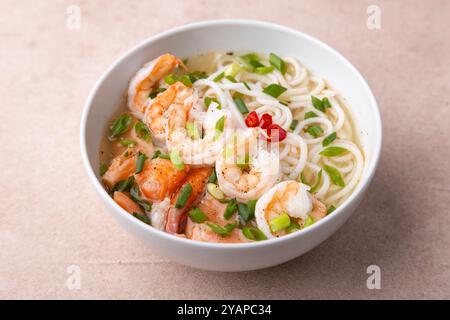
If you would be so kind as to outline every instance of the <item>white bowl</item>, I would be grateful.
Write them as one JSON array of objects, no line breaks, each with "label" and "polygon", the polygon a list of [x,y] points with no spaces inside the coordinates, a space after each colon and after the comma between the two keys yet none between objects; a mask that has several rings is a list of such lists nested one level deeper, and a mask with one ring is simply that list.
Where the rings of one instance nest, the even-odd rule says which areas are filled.
[{"label": "white bowl", "polygon": [[[333,234],[350,216],[361,200],[368,187],[376,169],[380,153],[382,136],[381,121],[376,101],[364,78],[343,56],[322,42],[306,34],[281,26],[264,22],[241,20],[221,20],[203,22],[183,26],[161,33],[147,40],[130,50],[112,64],[96,84],[87,100],[81,122],[81,150],[83,161],[89,177],[101,198],[121,225],[146,243],[153,251],[174,261],[200,269],[223,271],[244,271],[264,268],[280,264],[299,256],[318,245]],[[161,54],[169,52],[181,57],[185,57],[211,51],[252,51],[266,53],[273,52],[298,58],[303,63],[314,73],[327,79],[333,88],[347,99],[358,129],[361,134],[361,142],[364,149],[366,162],[362,178],[351,196],[333,213],[304,230],[274,240],[242,244],[222,244],[198,242],[177,237],[151,227],[134,218],[115,203],[102,186],[98,172],[99,164],[99,151],[103,135],[108,122],[124,102],[124,97],[130,78],[143,64]]]}]

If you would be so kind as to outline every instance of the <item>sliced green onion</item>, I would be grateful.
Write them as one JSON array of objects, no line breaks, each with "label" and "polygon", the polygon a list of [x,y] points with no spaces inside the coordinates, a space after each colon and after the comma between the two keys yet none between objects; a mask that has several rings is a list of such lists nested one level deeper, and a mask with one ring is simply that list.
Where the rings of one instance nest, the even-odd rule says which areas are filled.
[{"label": "sliced green onion", "polygon": [[146,154],[139,151],[138,154],[136,165],[136,169],[135,173],[138,174],[142,171],[144,167],[145,161],[147,158]]},{"label": "sliced green onion", "polygon": [[255,212],[255,208],[256,206],[257,200],[249,200],[247,203],[247,207],[249,214],[249,216],[250,218],[254,216]]},{"label": "sliced green onion", "polygon": [[187,202],[187,201],[193,190],[192,186],[189,182],[188,184],[185,184],[181,190],[176,202],[175,207],[175,208],[179,209],[184,208]]},{"label": "sliced green onion", "polygon": [[309,186],[310,185],[306,179],[303,172],[301,172],[297,180],[301,180],[299,181],[302,182],[304,184]]},{"label": "sliced green onion", "polygon": [[259,56],[253,53],[249,53],[240,57],[246,64],[253,68],[264,67],[264,66],[259,60]]},{"label": "sliced green onion", "polygon": [[124,114],[119,117],[112,123],[110,139],[114,139],[130,129],[133,121],[131,115],[127,114]]},{"label": "sliced green onion", "polygon": [[170,152],[170,159],[172,163],[177,170],[184,170],[185,167],[181,157],[179,151],[175,149]]},{"label": "sliced green onion", "polygon": [[164,79],[165,83],[169,85],[171,85],[178,81],[179,80],[177,76],[173,74],[171,74],[167,76]]},{"label": "sliced green onion", "polygon": [[240,99],[238,98],[242,99],[244,96],[245,95],[239,92],[237,90],[234,94],[233,92],[232,98],[235,99]]},{"label": "sliced green onion", "polygon": [[301,229],[300,225],[296,222],[292,222],[290,226],[286,229],[286,231],[288,234],[292,233]]},{"label": "sliced green onion", "polygon": [[213,101],[214,102],[218,104],[218,105],[217,109],[221,109],[221,105],[217,98],[213,97],[210,97],[208,96],[204,98],[204,103],[206,107],[207,110]]},{"label": "sliced green onion", "polygon": [[331,103],[330,103],[328,98],[326,97],[325,96],[322,100],[322,103],[325,109],[330,108],[332,108]]},{"label": "sliced green onion", "polygon": [[132,186],[134,182],[134,176],[131,176],[124,180],[122,180],[120,181],[115,184],[112,190],[112,192],[118,191],[123,192],[128,192]]},{"label": "sliced green onion", "polygon": [[191,86],[192,84],[191,77],[190,79],[189,75],[185,75],[181,76],[179,80],[185,85],[187,86]]},{"label": "sliced green onion", "polygon": [[122,146],[126,147],[131,146],[136,144],[136,141],[128,139],[123,139],[119,142]]},{"label": "sliced green onion", "polygon": [[270,53],[269,57],[269,61],[271,65],[280,71],[283,75],[286,73],[287,69],[286,63],[278,56],[272,53]]},{"label": "sliced green onion", "polygon": [[325,112],[325,108],[322,101],[318,98],[314,96],[311,96],[311,100],[314,107],[318,110],[322,112]]},{"label": "sliced green onion", "polygon": [[298,120],[294,119],[295,120],[292,120],[290,127],[291,130],[295,130],[295,128],[296,128],[298,124]]},{"label": "sliced green onion", "polygon": [[315,112],[311,111],[307,112],[306,111],[304,118],[305,120],[311,118],[317,117],[317,114]]},{"label": "sliced green onion", "polygon": [[149,98],[154,99],[158,94],[163,92],[166,91],[166,88],[160,88],[156,89],[150,92],[149,97]]},{"label": "sliced green onion", "polygon": [[215,199],[220,200],[224,199],[225,197],[224,193],[223,192],[218,186],[217,184],[213,183],[207,183],[207,189],[208,191]]},{"label": "sliced green onion", "polygon": [[320,125],[312,125],[308,127],[306,131],[312,136],[315,138],[316,138],[323,134],[324,131],[323,130]]},{"label": "sliced green onion", "polygon": [[259,67],[255,68],[255,72],[258,74],[264,74],[271,73],[274,69],[274,67],[272,66],[261,66],[263,67]]},{"label": "sliced green onion", "polygon": [[194,83],[198,80],[202,79],[207,78],[207,74],[204,72],[199,71],[195,71],[193,72],[192,72],[187,75],[192,83]]},{"label": "sliced green onion", "polygon": [[242,99],[240,98],[236,98],[238,99],[234,99],[234,102],[237,107],[242,114],[246,114],[250,112],[249,111],[246,105]]},{"label": "sliced green onion", "polygon": [[216,82],[220,81],[221,79],[225,77],[225,72],[222,72],[214,78],[213,81]]},{"label": "sliced green onion", "polygon": [[231,76],[231,77],[235,77],[239,72],[241,69],[241,67],[239,63],[233,62],[225,71],[224,73],[226,77]]},{"label": "sliced green onion", "polygon": [[335,146],[330,146],[332,147],[328,147],[320,152],[319,154],[323,156],[330,157],[338,156],[343,154],[347,152],[348,151],[346,148]]},{"label": "sliced green onion", "polygon": [[130,189],[130,195],[132,199],[133,200],[146,212],[150,212],[152,207],[152,203],[145,199],[141,197],[141,196],[138,185],[135,182]]},{"label": "sliced green onion", "polygon": [[237,83],[238,82],[233,76],[229,75],[228,74],[225,78],[229,80],[229,81],[233,83]]},{"label": "sliced green onion", "polygon": [[243,224],[247,223],[247,222],[250,218],[250,213],[246,204],[240,203],[238,203],[237,206],[238,212],[241,219],[243,223]]},{"label": "sliced green onion", "polygon": [[228,220],[229,219],[230,219],[236,210],[237,208],[237,204],[236,199],[232,199],[228,201],[227,206],[224,213],[224,218]]},{"label": "sliced green onion", "polygon": [[322,176],[322,170],[320,170],[318,174],[318,177],[316,182],[315,185],[310,188],[309,192],[312,193],[316,192],[320,185]]},{"label": "sliced green onion", "polygon": [[329,135],[322,141],[322,145],[325,147],[332,143],[336,138],[337,136],[336,132],[334,132]]},{"label": "sliced green onion", "polygon": [[323,169],[325,170],[334,184],[340,187],[344,187],[345,185],[345,183],[339,171],[335,168],[331,166],[325,165],[324,165]]},{"label": "sliced green onion", "polygon": [[201,138],[201,136],[200,131],[195,122],[189,121],[187,121],[186,126],[187,133],[188,137],[194,140],[202,139]]},{"label": "sliced green onion", "polygon": [[289,106],[288,102],[282,101],[280,99],[279,103],[285,106]]},{"label": "sliced green onion", "polygon": [[134,212],[133,213],[132,215],[134,216],[134,217],[147,224],[150,225],[151,223],[150,219],[146,215]]},{"label": "sliced green onion", "polygon": [[289,227],[291,223],[290,218],[286,213],[284,213],[279,216],[274,218],[271,220],[270,221],[270,228],[272,232],[278,232],[285,229]]},{"label": "sliced green onion", "polygon": [[206,225],[211,228],[211,230],[215,232],[217,234],[225,237],[226,236],[230,235],[232,231],[236,228],[237,224],[236,223],[228,224],[223,227],[215,223],[210,222],[206,222]]},{"label": "sliced green onion", "polygon": [[225,120],[225,116],[223,116],[217,120],[216,124],[215,125],[215,134],[214,141],[218,140],[223,132],[224,128]]},{"label": "sliced green onion", "polygon": [[270,85],[264,88],[263,91],[265,93],[275,98],[277,98],[287,90],[286,88],[281,86],[277,84],[270,84]]},{"label": "sliced green onion", "polygon": [[163,153],[159,150],[156,150],[153,155],[152,158],[153,159],[160,158],[169,160],[170,159],[170,155],[165,153]]},{"label": "sliced green onion", "polygon": [[188,212],[189,217],[196,223],[202,223],[207,220],[207,217],[203,211],[202,211],[198,208],[194,208]]},{"label": "sliced green onion", "polygon": [[332,205],[330,205],[327,210],[327,215],[331,213],[336,210],[336,207]]},{"label": "sliced green onion", "polygon": [[302,228],[305,228],[310,226],[315,222],[313,218],[312,217],[308,215],[308,216],[305,221]]},{"label": "sliced green onion", "polygon": [[151,137],[150,129],[141,121],[138,121],[135,126],[135,131],[138,137],[143,140],[147,142],[150,141]]},{"label": "sliced green onion", "polygon": [[215,169],[213,169],[211,174],[208,180],[209,183],[216,183],[217,181],[217,177]]},{"label": "sliced green onion", "polygon": [[107,172],[108,168],[109,167],[105,164],[101,164],[99,167],[99,172],[100,176],[102,176]]},{"label": "sliced green onion", "polygon": [[250,91],[251,91],[251,89],[249,85],[245,82],[243,82],[244,86]]},{"label": "sliced green onion", "polygon": [[242,230],[243,233],[246,238],[250,240],[256,241],[260,241],[267,240],[267,238],[263,232],[259,229],[254,227],[243,227]]}]

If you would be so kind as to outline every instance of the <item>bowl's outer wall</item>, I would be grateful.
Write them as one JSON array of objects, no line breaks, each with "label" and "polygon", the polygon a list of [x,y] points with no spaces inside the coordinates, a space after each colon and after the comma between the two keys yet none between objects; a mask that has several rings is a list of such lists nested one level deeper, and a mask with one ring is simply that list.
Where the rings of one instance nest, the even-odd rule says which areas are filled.
[{"label": "bowl's outer wall", "polygon": [[[107,204],[121,225],[140,238],[161,255],[184,264],[203,269],[223,271],[242,271],[263,268],[282,263],[298,256],[316,246],[336,231],[348,218],[361,200],[375,169],[381,143],[381,124],[375,100],[366,83],[356,70],[340,55],[325,45],[310,37],[286,28],[263,23],[239,21],[225,21],[191,25],[161,34],[131,50],[116,62],[99,81],[88,100],[82,122],[81,138],[82,152],[86,151],[87,155],[84,159],[89,174],[102,198]],[[332,86],[347,99],[357,124],[361,134],[361,139],[366,156],[366,163],[363,182],[345,204],[328,217],[294,236],[285,237],[280,241],[268,241],[266,245],[250,246],[212,246],[192,241],[184,241],[153,229],[130,217],[127,213],[114,203],[101,186],[97,170],[99,166],[99,149],[106,125],[111,118],[124,103],[129,79],[143,64],[163,53],[170,52],[180,57],[184,57],[210,51],[253,51],[266,53],[275,52],[280,55],[296,57],[316,74],[327,79]]]}]

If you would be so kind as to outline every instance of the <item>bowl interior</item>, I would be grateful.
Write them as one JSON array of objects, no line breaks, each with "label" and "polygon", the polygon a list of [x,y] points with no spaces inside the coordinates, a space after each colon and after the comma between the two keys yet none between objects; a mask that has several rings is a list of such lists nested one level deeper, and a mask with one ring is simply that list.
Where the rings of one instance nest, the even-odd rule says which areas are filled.
[{"label": "bowl interior", "polygon": [[360,134],[360,141],[365,153],[365,169],[360,184],[355,191],[356,194],[364,183],[368,181],[368,175],[374,172],[381,145],[381,124],[375,100],[365,81],[352,65],[338,53],[323,43],[311,37],[287,28],[266,23],[247,21],[214,21],[185,26],[160,34],[132,49],[110,67],[100,80],[88,101],[82,123],[82,143],[85,147],[88,162],[99,182],[98,170],[100,162],[99,150],[107,124],[120,107],[124,105],[129,80],[143,64],[160,55],[168,52],[183,58],[191,55],[213,51],[254,51],[268,54],[274,52],[280,55],[292,56],[298,59],[315,74],[327,80],[333,88],[345,98],[351,110],[357,129]]}]

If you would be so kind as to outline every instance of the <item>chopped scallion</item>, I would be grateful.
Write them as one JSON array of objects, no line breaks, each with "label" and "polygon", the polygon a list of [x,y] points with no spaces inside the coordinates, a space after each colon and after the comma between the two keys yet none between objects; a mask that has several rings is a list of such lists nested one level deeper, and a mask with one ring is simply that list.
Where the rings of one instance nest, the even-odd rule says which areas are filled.
[{"label": "chopped scallion", "polygon": [[184,208],[187,202],[187,201],[193,190],[192,186],[189,182],[188,184],[185,184],[181,190],[179,195],[176,201],[175,208],[179,209]]},{"label": "chopped scallion", "polygon": [[309,227],[310,226],[315,222],[313,218],[312,217],[308,215],[308,216],[305,221],[302,227],[303,228]]},{"label": "chopped scallion", "polygon": [[107,172],[108,168],[109,167],[105,164],[101,164],[99,168],[99,172],[100,176],[102,176]]},{"label": "chopped scallion", "polygon": [[224,236],[222,237],[228,236],[230,235],[232,231],[236,228],[237,224],[236,223],[228,224],[223,227],[215,223],[210,222],[206,222],[206,225],[211,228],[212,231],[219,235]]},{"label": "chopped scallion", "polygon": [[332,143],[336,138],[337,136],[336,132],[334,132],[329,135],[322,141],[322,145],[325,147]]},{"label": "chopped scallion", "polygon": [[146,215],[134,212],[132,215],[136,218],[145,223],[149,225],[151,224],[151,223],[150,219]]},{"label": "chopped scallion", "polygon": [[184,170],[185,167],[181,157],[179,151],[175,149],[170,152],[170,159],[172,163],[177,170]]},{"label": "chopped scallion", "polygon": [[277,84],[270,84],[270,85],[264,88],[263,91],[265,93],[275,98],[277,98],[287,90],[286,88],[281,86]]},{"label": "chopped scallion", "polygon": [[279,216],[274,218],[270,220],[270,228],[272,232],[278,232],[285,229],[289,227],[291,223],[290,218],[286,213],[284,213]]},{"label": "chopped scallion", "polygon": [[137,143],[133,140],[127,139],[123,139],[119,142],[122,146],[126,147],[131,146],[136,144]]},{"label": "chopped scallion", "polygon": [[287,69],[286,63],[285,63],[283,59],[282,59],[278,56],[272,53],[270,53],[269,60],[271,65],[280,71],[283,75],[286,73]]},{"label": "chopped scallion", "polygon": [[331,166],[325,165],[324,165],[323,169],[326,171],[334,185],[335,184],[340,187],[344,187],[345,185],[345,183],[339,171],[335,168]]},{"label": "chopped scallion", "polygon": [[198,208],[194,208],[188,212],[189,217],[196,223],[202,223],[207,220],[207,217],[203,211],[202,211]]},{"label": "chopped scallion", "polygon": [[207,189],[208,191],[215,199],[220,200],[224,199],[225,197],[224,193],[223,192],[216,183],[207,183]]},{"label": "chopped scallion", "polygon": [[312,125],[308,127],[306,131],[312,136],[315,138],[319,137],[324,132],[320,125]]},{"label": "chopped scallion", "polygon": [[327,210],[327,215],[331,213],[336,210],[336,207],[332,205],[330,205]]},{"label": "chopped scallion", "polygon": [[315,185],[310,188],[309,192],[312,193],[316,192],[320,185],[322,176],[322,170],[320,170],[318,174],[317,180],[315,184]]},{"label": "chopped scallion", "polygon": [[135,131],[138,137],[143,140],[147,142],[150,141],[151,137],[150,129],[141,121],[138,121],[135,125]]},{"label": "chopped scallion", "polygon": [[228,201],[227,206],[224,213],[224,218],[228,220],[229,219],[230,219],[236,210],[237,208],[237,203],[235,199],[232,199]]},{"label": "chopped scallion", "polygon": [[119,117],[112,123],[110,139],[114,139],[116,138],[125,132],[130,129],[133,121],[131,115],[127,114],[124,114]]},{"label": "chopped scallion", "polygon": [[144,167],[145,161],[147,158],[146,154],[139,151],[138,154],[137,158],[136,167],[135,173],[138,174],[142,171]]},{"label": "chopped scallion", "polygon": [[234,102],[236,106],[242,114],[246,114],[250,112],[249,111],[244,101],[240,98],[236,98],[235,100],[234,98]]},{"label": "chopped scallion", "polygon": [[220,81],[223,77],[224,79],[225,74],[226,73],[222,72],[214,78],[213,81],[216,82]]},{"label": "chopped scallion", "polygon": [[215,134],[214,141],[218,140],[223,132],[224,131],[225,117],[226,116],[222,116],[222,117],[218,119],[215,125]]},{"label": "chopped scallion", "polygon": [[326,157],[332,157],[341,155],[347,152],[348,151],[346,148],[335,146],[330,146],[332,147],[328,147],[320,152],[319,154]]},{"label": "chopped scallion", "polygon": [[243,233],[246,238],[250,240],[256,241],[260,241],[267,240],[267,238],[265,234],[259,229],[254,227],[243,227],[242,230]]},{"label": "chopped scallion", "polygon": [[295,128],[296,128],[298,124],[298,120],[294,119],[295,120],[292,120],[290,127],[291,130],[295,130]]}]

